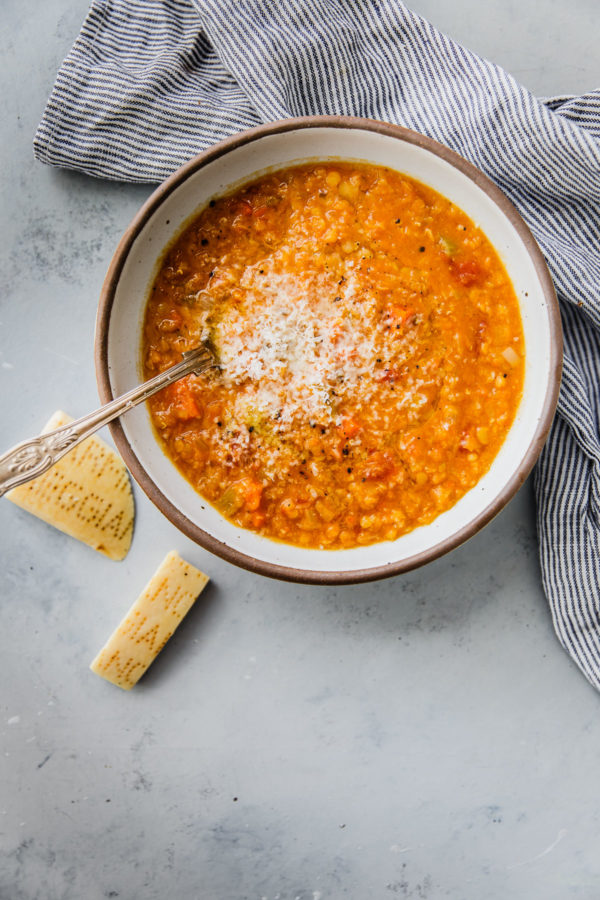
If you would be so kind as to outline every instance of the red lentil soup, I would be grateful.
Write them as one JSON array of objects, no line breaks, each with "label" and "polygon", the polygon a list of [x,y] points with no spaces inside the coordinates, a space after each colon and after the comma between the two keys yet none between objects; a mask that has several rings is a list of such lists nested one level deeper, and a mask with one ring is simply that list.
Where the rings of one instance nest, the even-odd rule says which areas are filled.
[{"label": "red lentil soup", "polygon": [[184,378],[150,400],[153,422],[166,452],[196,490],[236,525],[291,544],[316,548],[345,548],[391,540],[429,522],[454,505],[488,471],[516,414],[524,378],[524,340],[517,298],[504,267],[490,242],[464,212],[434,190],[396,171],[372,165],[328,162],[287,168],[268,174],[209,204],[167,250],[152,287],[145,316],[143,358],[147,378],[165,369],[208,336],[220,352],[221,371]]}]

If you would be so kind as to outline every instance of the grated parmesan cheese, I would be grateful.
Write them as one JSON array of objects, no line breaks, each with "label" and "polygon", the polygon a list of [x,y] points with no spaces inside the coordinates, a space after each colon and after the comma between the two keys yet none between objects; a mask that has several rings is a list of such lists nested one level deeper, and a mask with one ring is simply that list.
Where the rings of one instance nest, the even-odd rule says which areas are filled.
[{"label": "grated parmesan cheese", "polygon": [[208,314],[205,323],[205,337],[210,334],[218,349],[224,384],[238,386],[234,418],[243,423],[250,416],[275,418],[280,430],[310,418],[324,424],[336,421],[339,398],[350,391],[355,401],[359,395],[366,399],[373,390],[372,378],[375,360],[391,357],[383,339],[383,324],[376,325],[376,297],[367,291],[359,292],[350,266],[342,279],[326,273],[312,273],[301,279],[283,270],[274,254],[268,262],[246,268],[240,280],[242,299],[222,305],[216,321]]}]

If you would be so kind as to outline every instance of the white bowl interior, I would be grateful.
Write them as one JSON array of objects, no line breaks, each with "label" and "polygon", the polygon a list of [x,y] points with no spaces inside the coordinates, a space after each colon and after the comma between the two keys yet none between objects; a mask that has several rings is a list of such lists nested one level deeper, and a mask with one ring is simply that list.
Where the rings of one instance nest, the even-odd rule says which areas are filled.
[{"label": "white bowl interior", "polygon": [[132,449],[161,492],[194,523],[231,548],[265,563],[319,572],[359,570],[387,565],[428,550],[467,526],[493,502],[518,467],[535,434],[544,405],[551,366],[551,338],[550,319],[543,290],[530,255],[515,227],[488,195],[458,168],[420,146],[369,130],[317,127],[268,135],[242,145],[203,166],[172,191],[144,225],[128,255],[116,288],[108,334],[108,367],[113,392],[117,395],[135,386],[141,378],[140,352],[141,328],[147,296],[161,252],[189,218],[212,198],[269,169],[313,159],[345,159],[370,162],[401,171],[427,184],[459,205],[488,236],[505,264],[519,300],[526,344],[526,366],[523,396],[513,425],[489,472],[456,505],[431,523],[393,541],[349,550],[314,550],[285,545],[235,527],[193,490],[164,453],[156,439],[146,406],[137,407],[121,420]]}]

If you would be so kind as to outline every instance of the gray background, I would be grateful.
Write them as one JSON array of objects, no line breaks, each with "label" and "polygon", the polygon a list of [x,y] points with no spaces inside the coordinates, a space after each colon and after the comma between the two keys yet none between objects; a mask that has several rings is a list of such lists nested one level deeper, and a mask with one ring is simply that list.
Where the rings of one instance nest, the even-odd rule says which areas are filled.
[{"label": "gray background", "polygon": [[[0,695],[0,900],[96,900],[100,898],[201,898],[205,900],[325,900],[329,898],[450,898],[462,900],[596,898],[600,897],[600,699],[563,652],[555,637],[539,577],[531,485],[527,484],[502,514],[467,545],[416,573],[372,585],[336,589],[279,584],[238,570],[194,546],[174,529],[136,489],[137,525],[131,552],[124,562],[114,564],[7,503],[0,502],[1,566]],[[79,416],[97,404],[92,354],[95,305],[105,271],[122,231],[151,188],[109,184],[35,164],[30,146],[57,68],[75,37],[87,9],[85,0],[3,0],[2,139],[0,390],[1,448],[35,433],[56,407]],[[597,0],[418,1],[412,7],[468,46],[498,62],[539,95],[590,90],[600,83],[599,29]],[[213,583],[139,687],[124,694],[90,673],[87,666],[164,555],[172,547],[212,575]]]}]

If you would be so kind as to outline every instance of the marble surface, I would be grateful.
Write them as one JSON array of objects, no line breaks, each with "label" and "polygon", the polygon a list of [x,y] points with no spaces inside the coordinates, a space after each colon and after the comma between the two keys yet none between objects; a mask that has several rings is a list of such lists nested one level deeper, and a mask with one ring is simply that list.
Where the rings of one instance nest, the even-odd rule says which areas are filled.
[{"label": "marble surface", "polygon": [[[87,900],[173,897],[179,900],[368,900],[388,897],[465,900],[529,898],[595,900],[600,894],[600,699],[559,647],[540,585],[531,487],[528,483],[499,517],[467,545],[418,572],[376,584],[335,589],[281,584],[243,572],[211,556],[178,533],[136,489],[137,525],[131,553],[123,563],[112,563],[4,501],[0,502],[1,566],[0,699],[0,900]],[[31,141],[58,65],[74,39],[86,10],[86,0],[4,0],[1,111],[3,162],[1,185],[0,433],[3,448],[36,432],[55,407],[82,415],[97,403],[92,357],[95,305],[103,276],[122,231],[150,188],[111,184],[43,167],[32,160]],[[586,91],[600,84],[597,2],[591,0],[417,1],[413,7],[465,44],[503,64],[538,94]],[[212,585],[140,685],[131,693],[122,692],[89,673],[88,664],[163,556],[172,547],[212,575]]]}]

